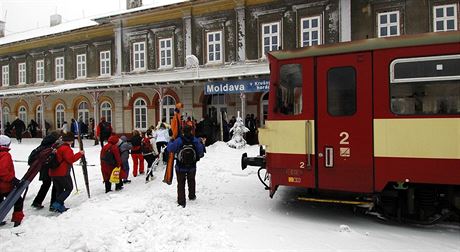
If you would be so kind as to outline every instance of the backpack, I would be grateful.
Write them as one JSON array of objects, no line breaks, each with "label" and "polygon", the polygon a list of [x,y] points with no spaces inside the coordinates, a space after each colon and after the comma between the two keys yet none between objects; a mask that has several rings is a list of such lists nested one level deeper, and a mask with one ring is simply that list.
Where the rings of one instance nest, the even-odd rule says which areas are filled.
[{"label": "backpack", "polygon": [[111,145],[101,156],[101,160],[105,162],[110,165],[116,165],[117,163],[114,155],[112,151]]},{"label": "backpack", "polygon": [[57,158],[57,150],[60,146],[60,144],[53,144],[53,146],[49,148],[49,154],[47,155],[45,160],[42,165],[42,168],[53,170],[57,169],[59,167],[60,163]]},{"label": "backpack", "polygon": [[56,143],[49,147],[40,146],[33,150],[30,155],[28,159],[28,164],[31,165],[42,153],[42,156],[46,156],[46,158],[43,162],[42,165],[42,169],[51,169],[53,170],[59,167],[60,163],[57,159],[57,149],[62,145],[58,143]]},{"label": "backpack", "polygon": [[183,140],[183,145],[178,152],[177,157],[178,164],[180,167],[189,168],[193,168],[198,160],[200,159],[197,155],[193,142],[186,142],[184,138]]}]

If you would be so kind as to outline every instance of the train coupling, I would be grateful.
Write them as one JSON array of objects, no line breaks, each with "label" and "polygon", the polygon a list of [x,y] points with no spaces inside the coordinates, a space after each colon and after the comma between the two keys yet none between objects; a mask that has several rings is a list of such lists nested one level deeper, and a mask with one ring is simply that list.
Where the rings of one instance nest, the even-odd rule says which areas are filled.
[{"label": "train coupling", "polygon": [[247,153],[242,154],[241,160],[241,164],[242,170],[246,169],[248,165],[251,166],[255,166],[259,167],[264,168],[266,167],[265,154],[265,148],[264,150],[263,146],[260,146],[259,152],[259,156],[253,157],[249,157],[248,158]]}]

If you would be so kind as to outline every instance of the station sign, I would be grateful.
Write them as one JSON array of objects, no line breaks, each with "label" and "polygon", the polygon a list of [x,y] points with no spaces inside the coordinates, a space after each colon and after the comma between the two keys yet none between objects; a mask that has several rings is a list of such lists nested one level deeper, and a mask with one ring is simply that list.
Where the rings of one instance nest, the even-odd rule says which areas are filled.
[{"label": "station sign", "polygon": [[222,94],[240,93],[261,92],[265,92],[269,90],[269,79],[255,79],[249,80],[245,79],[243,80],[234,80],[228,81],[210,82],[206,83],[204,93],[205,95]]}]

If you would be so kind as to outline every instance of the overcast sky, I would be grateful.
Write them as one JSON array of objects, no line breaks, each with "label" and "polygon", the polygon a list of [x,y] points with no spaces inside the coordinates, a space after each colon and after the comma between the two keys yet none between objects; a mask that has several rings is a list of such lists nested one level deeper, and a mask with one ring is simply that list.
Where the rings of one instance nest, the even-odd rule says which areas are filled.
[{"label": "overcast sky", "polygon": [[[126,9],[126,0],[0,0],[0,19],[6,22],[5,28],[6,30],[6,35],[38,28],[39,27],[45,27],[49,26],[50,15],[57,13],[62,16],[63,22],[90,17],[95,15],[109,13],[114,11]],[[144,5],[161,2],[166,4],[169,0],[143,0]]]}]

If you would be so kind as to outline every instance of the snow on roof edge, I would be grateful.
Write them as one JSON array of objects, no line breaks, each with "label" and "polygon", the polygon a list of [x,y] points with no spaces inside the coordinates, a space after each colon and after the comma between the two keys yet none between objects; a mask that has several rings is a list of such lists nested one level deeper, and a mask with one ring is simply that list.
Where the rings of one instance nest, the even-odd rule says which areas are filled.
[{"label": "snow on roof edge", "polygon": [[185,2],[189,2],[189,0],[172,0],[171,2],[166,4],[162,4],[156,3],[126,10],[112,12],[93,16],[89,18],[84,19],[80,19],[71,21],[54,26],[50,27],[44,27],[37,29],[29,30],[18,33],[16,33],[0,38],[0,46],[1,46],[30,39],[38,38],[70,31],[99,25],[100,23],[96,21],[101,19],[108,18],[115,16],[122,15],[155,8],[172,5],[179,3]]},{"label": "snow on roof edge", "polygon": [[22,41],[30,39],[43,37],[47,36],[66,32],[70,31],[89,27],[98,25],[99,23],[90,19],[78,19],[80,20],[69,21],[71,22],[62,23],[58,25],[50,27],[46,27],[38,29],[25,31],[20,33],[17,33],[0,38],[0,46]]}]

